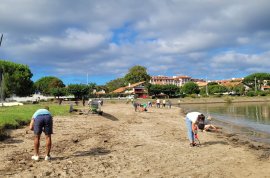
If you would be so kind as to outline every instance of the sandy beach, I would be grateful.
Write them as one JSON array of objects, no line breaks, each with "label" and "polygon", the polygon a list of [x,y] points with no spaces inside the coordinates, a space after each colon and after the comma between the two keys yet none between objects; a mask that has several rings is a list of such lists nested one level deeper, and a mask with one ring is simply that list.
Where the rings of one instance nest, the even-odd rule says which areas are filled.
[{"label": "sandy beach", "polygon": [[[150,108],[148,112],[135,112],[131,104],[106,102],[102,108],[105,113],[101,116],[93,114],[75,114],[64,117],[54,117],[54,128],[52,154],[53,159],[50,161],[41,160],[37,162],[30,159],[33,153],[33,133],[27,133],[25,128],[10,131],[11,138],[0,143],[0,148],[1,154],[0,177],[99,177],[198,177],[210,177],[214,178],[221,177],[269,177],[270,173],[270,146],[259,143],[252,143],[237,137],[232,134],[204,132],[200,132],[199,136],[201,143],[201,147],[190,147],[186,134],[186,129],[183,113],[181,109],[176,107],[159,109],[154,107]],[[42,135],[41,148],[41,157],[44,158],[45,144],[44,135]],[[87,113],[87,106],[82,111]]]}]

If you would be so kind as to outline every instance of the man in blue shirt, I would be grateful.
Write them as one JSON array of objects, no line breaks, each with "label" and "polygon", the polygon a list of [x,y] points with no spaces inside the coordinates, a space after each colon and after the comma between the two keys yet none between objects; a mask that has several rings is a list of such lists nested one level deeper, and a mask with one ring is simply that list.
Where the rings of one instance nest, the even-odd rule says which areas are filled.
[{"label": "man in blue shirt", "polygon": [[46,153],[45,160],[49,160],[51,159],[50,155],[51,145],[51,135],[53,132],[53,125],[52,116],[50,112],[49,111],[49,107],[45,105],[44,109],[39,109],[33,114],[32,119],[30,123],[30,130],[33,130],[35,135],[34,140],[34,149],[35,153],[33,157],[32,155],[32,159],[38,161],[39,159],[39,154],[40,138],[42,131],[45,133],[46,139]]}]

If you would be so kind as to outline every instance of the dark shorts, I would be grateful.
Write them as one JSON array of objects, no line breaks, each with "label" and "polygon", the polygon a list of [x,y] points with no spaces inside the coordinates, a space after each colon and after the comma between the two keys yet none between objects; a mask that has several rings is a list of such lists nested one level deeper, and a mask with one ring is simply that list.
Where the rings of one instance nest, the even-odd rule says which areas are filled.
[{"label": "dark shorts", "polygon": [[53,127],[52,116],[48,114],[43,114],[45,115],[39,115],[35,118],[34,123],[34,134],[36,135],[40,135],[44,130],[45,135],[49,135],[53,133]]}]

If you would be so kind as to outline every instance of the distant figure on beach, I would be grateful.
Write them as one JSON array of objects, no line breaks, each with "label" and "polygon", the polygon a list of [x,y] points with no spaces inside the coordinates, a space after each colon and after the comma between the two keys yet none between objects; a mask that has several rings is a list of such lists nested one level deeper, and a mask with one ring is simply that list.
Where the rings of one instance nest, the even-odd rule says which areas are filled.
[{"label": "distant figure on beach", "polygon": [[147,109],[147,104],[145,103],[139,105],[139,109],[142,113],[143,112],[145,111],[146,113]]},{"label": "distant figure on beach", "polygon": [[134,102],[132,103],[135,111],[136,112],[138,107],[138,103]]},{"label": "distant figure on beach", "polygon": [[63,100],[62,98],[59,98],[59,105],[61,105]]},{"label": "distant figure on beach", "polygon": [[157,98],[156,103],[157,108],[160,108],[160,99],[158,99]]},{"label": "distant figure on beach", "polygon": [[171,108],[172,104],[170,100],[167,100],[167,104],[166,104],[168,108]]},{"label": "distant figure on beach", "polygon": [[74,109],[73,108],[73,104],[71,103],[70,102],[69,113],[72,113]]},{"label": "distant figure on beach", "polygon": [[166,100],[164,99],[163,98],[162,105],[164,109],[166,105]]},{"label": "distant figure on beach", "polygon": [[186,120],[187,132],[190,143],[190,146],[194,147],[195,145],[196,147],[195,138],[195,137],[197,133],[197,128],[202,129],[204,129],[204,123],[205,117],[202,113],[196,112],[188,112],[185,119]]},{"label": "distant figure on beach", "polygon": [[43,130],[44,134],[45,132],[46,142],[46,153],[45,160],[49,160],[51,159],[50,155],[51,145],[51,134],[53,134],[53,122],[51,113],[49,111],[49,107],[45,105],[44,109],[39,109],[33,114],[32,119],[30,123],[30,130],[33,130],[34,132],[35,137],[34,138],[34,154],[32,157],[33,160],[38,161],[40,157],[39,156],[40,137]]}]

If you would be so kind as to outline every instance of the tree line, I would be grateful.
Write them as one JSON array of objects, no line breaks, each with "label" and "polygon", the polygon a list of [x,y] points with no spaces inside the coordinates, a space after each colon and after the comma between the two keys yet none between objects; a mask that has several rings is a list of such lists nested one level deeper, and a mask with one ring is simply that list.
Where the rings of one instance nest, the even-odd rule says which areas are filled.
[{"label": "tree line", "polygon": [[98,85],[94,83],[84,84],[71,84],[66,87],[62,80],[56,77],[52,76],[46,76],[41,78],[34,83],[31,79],[33,75],[31,71],[27,65],[19,64],[10,61],[0,60],[0,91],[2,94],[3,99],[7,98],[14,94],[21,97],[25,96],[29,96],[37,92],[38,92],[44,95],[52,95],[59,98],[61,96],[70,95],[74,95],[76,99],[88,98],[89,97],[94,96],[95,92],[93,91],[99,91],[103,90],[107,93],[109,93],[116,89],[120,87],[126,86],[130,83],[131,84],[135,83],[139,81],[149,81],[150,77],[147,73],[145,67],[139,66],[135,66],[129,69],[129,71],[123,78],[119,78],[106,83],[106,85]]},{"label": "tree line", "polygon": [[[19,64],[4,60],[0,60],[0,81],[1,92],[5,98],[15,94],[18,96],[28,96],[38,91],[44,95],[52,95],[59,98],[61,96],[70,95],[74,95],[76,99],[79,99],[91,97],[96,97],[94,90],[95,91],[105,90],[107,96],[117,96],[110,93],[120,87],[128,86],[128,84],[133,84],[138,82],[145,81],[145,86],[148,91],[148,95],[151,96],[157,97],[161,95],[165,95],[171,97],[181,97],[199,95],[203,96],[214,95],[220,95],[227,92],[239,95],[246,95],[250,96],[261,95],[267,95],[268,92],[259,91],[262,85],[270,85],[270,73],[256,73],[246,76],[241,84],[227,87],[214,82],[207,83],[207,86],[199,87],[195,82],[188,82],[181,87],[174,85],[154,85],[149,83],[151,77],[147,72],[146,68],[142,66],[134,66],[130,68],[128,72],[124,77],[115,79],[108,82],[104,85],[98,85],[94,83],[86,84],[71,84],[66,87],[61,79],[53,76],[45,76],[34,82],[31,79],[33,75],[27,65]],[[245,87],[250,87],[248,92]]]}]

